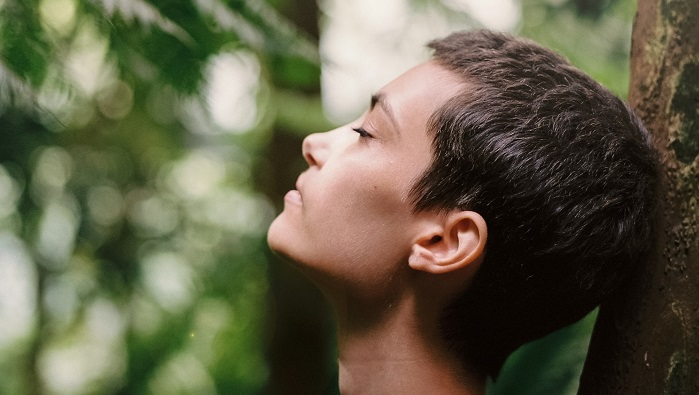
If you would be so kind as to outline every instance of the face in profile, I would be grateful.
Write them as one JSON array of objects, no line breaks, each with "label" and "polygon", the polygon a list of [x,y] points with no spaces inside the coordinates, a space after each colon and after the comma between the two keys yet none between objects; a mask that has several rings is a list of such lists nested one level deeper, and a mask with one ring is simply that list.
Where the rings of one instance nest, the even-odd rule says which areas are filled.
[{"label": "face in profile", "polygon": [[303,155],[309,166],[298,178],[295,189],[286,194],[283,211],[271,225],[268,234],[268,243],[273,250],[289,258],[321,286],[342,287],[344,292],[370,293],[380,289],[385,291],[396,270],[407,270],[406,262],[422,214],[414,212],[409,193],[413,183],[428,169],[432,156],[432,138],[427,132],[427,124],[432,113],[456,93],[462,84],[450,72],[433,62],[427,62],[410,70],[388,84],[373,96],[369,110],[357,121],[328,132],[310,135],[303,142]]}]

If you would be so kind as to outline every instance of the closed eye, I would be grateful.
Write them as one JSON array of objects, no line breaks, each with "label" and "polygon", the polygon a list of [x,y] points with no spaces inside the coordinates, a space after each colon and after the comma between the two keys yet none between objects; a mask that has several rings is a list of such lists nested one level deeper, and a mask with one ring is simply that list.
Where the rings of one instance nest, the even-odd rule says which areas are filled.
[{"label": "closed eye", "polygon": [[368,138],[372,137],[372,135],[368,133],[365,129],[361,127],[356,127],[358,128],[352,128],[352,130],[359,134],[360,138]]}]

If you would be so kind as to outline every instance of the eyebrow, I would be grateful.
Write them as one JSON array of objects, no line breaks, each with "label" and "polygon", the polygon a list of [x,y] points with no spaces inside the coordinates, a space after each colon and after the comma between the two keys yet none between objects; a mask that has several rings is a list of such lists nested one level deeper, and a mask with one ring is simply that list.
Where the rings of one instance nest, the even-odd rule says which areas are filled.
[{"label": "eyebrow", "polygon": [[380,93],[373,94],[371,97],[370,111],[375,109],[375,107],[380,106],[388,117],[394,128],[396,134],[400,135],[400,130],[392,107],[387,99],[385,94],[378,92]]}]

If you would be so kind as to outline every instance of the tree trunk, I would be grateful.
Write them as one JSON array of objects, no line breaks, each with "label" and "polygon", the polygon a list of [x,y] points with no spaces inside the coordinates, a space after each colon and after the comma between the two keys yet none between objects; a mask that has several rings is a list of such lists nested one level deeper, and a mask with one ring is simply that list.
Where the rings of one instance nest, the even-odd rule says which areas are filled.
[{"label": "tree trunk", "polygon": [[[272,303],[268,318],[269,340],[267,355],[270,372],[266,393],[275,395],[316,394],[326,394],[335,392],[337,379],[333,366],[336,355],[332,346],[334,332],[328,307],[320,292],[305,276],[278,257],[270,254],[269,280],[271,285]],[[263,178],[267,185],[258,184],[258,189],[265,191],[282,208],[284,194],[294,187],[296,178],[307,166],[301,155],[302,135],[297,131],[290,131],[277,124],[268,148],[269,167],[262,169],[267,174]],[[319,38],[318,7],[316,0],[291,0],[280,3],[279,11],[304,33],[317,42]],[[320,79],[317,74],[317,83],[305,88],[304,92],[307,97],[319,96]],[[304,133],[321,131],[310,129]]]},{"label": "tree trunk", "polygon": [[632,36],[630,103],[650,131],[661,154],[661,175],[660,202],[657,219],[656,251],[647,264],[640,267],[630,286],[617,297],[602,304],[581,381],[579,394],[699,394],[699,55],[699,0],[639,0]]}]

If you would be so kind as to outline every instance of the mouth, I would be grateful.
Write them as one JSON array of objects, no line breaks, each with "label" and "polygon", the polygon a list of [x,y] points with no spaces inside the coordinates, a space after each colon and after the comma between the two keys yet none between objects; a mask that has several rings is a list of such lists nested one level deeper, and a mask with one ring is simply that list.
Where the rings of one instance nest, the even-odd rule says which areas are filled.
[{"label": "mouth", "polygon": [[300,192],[301,188],[300,177],[297,180],[295,185],[296,189],[288,191],[284,197],[284,202],[294,205],[301,205],[303,202],[302,196]]}]

